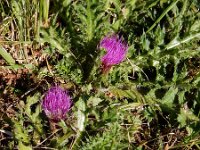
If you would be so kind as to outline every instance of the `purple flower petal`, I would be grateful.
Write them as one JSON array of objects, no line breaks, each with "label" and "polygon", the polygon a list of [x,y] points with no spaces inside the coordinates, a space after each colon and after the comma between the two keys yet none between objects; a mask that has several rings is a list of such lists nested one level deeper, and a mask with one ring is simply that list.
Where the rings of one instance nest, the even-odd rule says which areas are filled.
[{"label": "purple flower petal", "polygon": [[104,72],[106,72],[114,65],[121,63],[124,59],[126,55],[128,48],[128,44],[122,41],[123,40],[119,38],[118,35],[112,34],[114,35],[104,37],[101,41],[100,44],[100,48],[104,48],[106,50],[106,54],[101,58],[102,63]]},{"label": "purple flower petal", "polygon": [[66,118],[66,113],[70,110],[71,104],[71,99],[67,92],[63,90],[63,89],[58,86],[53,86],[55,87],[51,87],[45,95],[45,96],[42,102],[42,107],[44,111],[48,118],[49,118],[54,121],[59,121]]}]

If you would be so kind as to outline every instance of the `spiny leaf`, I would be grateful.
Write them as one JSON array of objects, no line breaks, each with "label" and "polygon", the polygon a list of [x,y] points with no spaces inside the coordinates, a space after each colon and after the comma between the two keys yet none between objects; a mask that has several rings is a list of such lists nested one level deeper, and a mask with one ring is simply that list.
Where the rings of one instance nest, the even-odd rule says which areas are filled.
[{"label": "spiny leaf", "polygon": [[90,97],[87,102],[87,104],[90,108],[92,106],[93,107],[97,106],[99,103],[103,101],[103,99],[95,97]]},{"label": "spiny leaf", "polygon": [[14,121],[14,136],[17,140],[18,141],[25,142],[23,143],[29,144],[30,142],[30,138],[28,132],[23,126],[23,120],[20,120],[20,122]]},{"label": "spiny leaf", "polygon": [[196,38],[200,38],[200,33],[195,33],[197,34],[193,34],[188,36],[181,40],[179,40],[176,38],[172,41],[166,46],[166,49],[171,49],[180,45],[181,44],[186,43]]},{"label": "spiny leaf", "polygon": [[189,124],[191,124],[191,121],[194,121],[192,122],[197,121],[195,122],[199,121],[199,118],[195,115],[194,115],[192,111],[188,109],[183,109],[183,107],[180,111],[180,114],[179,114],[177,119],[180,124],[180,127],[183,127]]},{"label": "spiny leaf", "polygon": [[173,86],[169,88],[169,89],[165,94],[161,101],[162,105],[164,105],[164,107],[173,108],[174,105],[173,104],[175,97],[178,91],[178,88]]},{"label": "spiny leaf", "polygon": [[33,104],[37,103],[40,99],[39,100],[40,94],[41,93],[36,93],[34,96],[30,97],[30,95],[27,99],[27,102],[25,106],[25,110],[26,114],[30,117],[32,116],[31,107]]}]

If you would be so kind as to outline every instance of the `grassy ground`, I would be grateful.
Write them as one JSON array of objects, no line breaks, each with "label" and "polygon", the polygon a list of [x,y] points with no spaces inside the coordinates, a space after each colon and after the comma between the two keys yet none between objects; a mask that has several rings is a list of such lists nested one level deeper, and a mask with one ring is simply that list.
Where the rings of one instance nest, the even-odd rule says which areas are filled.
[{"label": "grassy ground", "polygon": [[[143,149],[147,150],[164,149],[200,149],[200,139],[199,130],[200,121],[199,117],[200,103],[200,40],[200,5],[198,0],[91,0],[79,0],[17,0],[0,0],[0,149],[82,149],[86,150],[129,149]],[[73,101],[73,105],[65,120],[57,123],[53,129],[41,107],[41,101],[45,92],[55,83],[68,91]],[[121,63],[112,67],[108,74],[101,74],[101,58],[104,52],[99,49],[99,43],[102,38],[111,33],[119,34],[129,45],[128,53],[125,60]]]}]

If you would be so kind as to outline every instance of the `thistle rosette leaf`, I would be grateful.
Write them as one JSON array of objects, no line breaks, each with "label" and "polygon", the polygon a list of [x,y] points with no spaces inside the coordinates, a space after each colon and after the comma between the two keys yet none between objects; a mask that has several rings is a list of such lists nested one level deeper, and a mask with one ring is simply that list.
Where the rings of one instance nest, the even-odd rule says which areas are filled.
[{"label": "thistle rosette leaf", "polygon": [[118,35],[114,34],[107,36],[103,38],[100,42],[100,48],[104,48],[106,51],[106,53],[101,59],[103,70],[104,73],[108,72],[109,70],[112,66],[120,63],[125,59],[127,51],[128,51],[128,44],[121,39]]},{"label": "thistle rosette leaf", "polygon": [[58,122],[62,120],[66,119],[66,115],[69,110],[70,110],[71,104],[71,99],[67,92],[58,86],[53,86],[55,87],[51,87],[45,95],[45,96],[42,102],[42,107],[46,115],[49,119],[53,121]]}]

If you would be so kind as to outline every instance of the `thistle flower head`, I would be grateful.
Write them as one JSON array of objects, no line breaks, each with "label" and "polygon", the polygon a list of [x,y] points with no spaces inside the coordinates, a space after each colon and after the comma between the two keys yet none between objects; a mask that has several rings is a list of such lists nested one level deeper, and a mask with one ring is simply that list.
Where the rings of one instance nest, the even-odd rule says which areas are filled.
[{"label": "thistle flower head", "polygon": [[106,72],[114,65],[121,63],[124,59],[126,55],[128,47],[128,44],[122,41],[122,39],[117,36],[119,35],[112,34],[114,35],[107,36],[102,39],[100,43],[100,48],[104,48],[106,50],[106,54],[101,58],[103,68],[103,72]]},{"label": "thistle flower head", "polygon": [[68,94],[68,93],[58,86],[54,86],[49,89],[45,95],[45,96],[42,102],[42,107],[47,117],[51,119],[52,121],[56,121],[56,122],[66,118],[66,114],[69,110],[71,105],[71,100],[69,95]]}]

